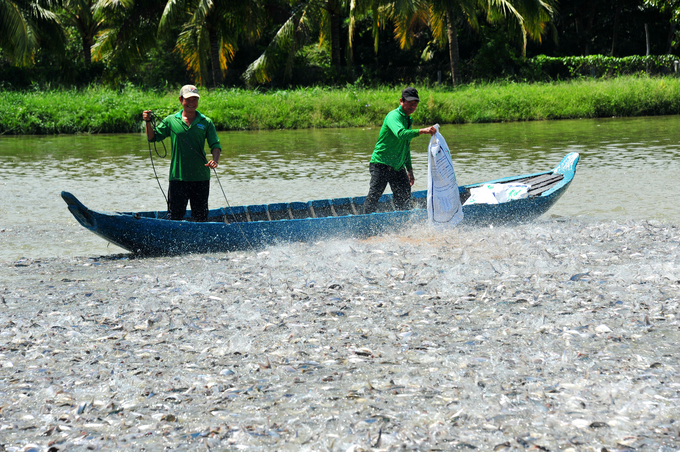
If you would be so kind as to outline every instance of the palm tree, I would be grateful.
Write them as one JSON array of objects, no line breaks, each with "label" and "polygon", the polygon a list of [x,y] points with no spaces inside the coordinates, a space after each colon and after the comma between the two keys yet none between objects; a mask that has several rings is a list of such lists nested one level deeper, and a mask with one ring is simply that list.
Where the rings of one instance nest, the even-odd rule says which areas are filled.
[{"label": "palm tree", "polygon": [[389,14],[386,13],[386,8],[382,7],[383,1],[377,0],[351,0],[349,11],[349,25],[348,29],[349,33],[349,40],[350,58],[353,47],[353,42],[357,19],[368,16],[372,18],[373,22],[372,27],[374,43],[374,49],[377,54],[378,50],[379,33],[385,26],[389,19]]},{"label": "palm tree", "polygon": [[183,20],[182,30],[177,41],[177,47],[184,59],[190,71],[194,73],[199,84],[205,84],[208,80],[208,60],[210,63],[213,87],[221,84],[222,78],[238,49],[239,38],[251,41],[259,38],[264,15],[263,2],[256,0],[246,0],[235,2],[231,0],[168,0],[160,20],[159,33],[168,33],[172,26]]},{"label": "palm tree", "polygon": [[21,65],[30,65],[33,61],[33,57],[41,42],[48,43],[63,43],[64,37],[57,16],[49,9],[56,4],[51,0],[0,0],[0,47],[12,64]]},{"label": "palm tree", "polygon": [[94,12],[96,4],[95,0],[68,0],[64,2],[64,7],[59,15],[64,19],[64,23],[75,27],[81,39],[82,53],[86,67],[91,63],[92,55],[91,49],[95,42],[96,36],[102,25],[102,21],[94,19]]},{"label": "palm tree", "polygon": [[540,41],[547,30],[547,25],[555,13],[554,0],[398,0],[390,5],[392,19],[395,25],[395,34],[402,48],[409,47],[413,28],[425,22],[430,27],[436,40],[443,46],[448,44],[452,80],[454,87],[461,81],[460,68],[459,47],[457,37],[457,27],[460,22],[467,22],[474,30],[478,25],[478,14],[483,14],[490,23],[502,21],[509,16],[515,20],[510,23],[518,28],[523,40],[523,55],[526,51],[527,37]]},{"label": "palm tree", "polygon": [[[340,29],[343,16],[348,7],[347,0],[295,0],[292,5],[289,18],[277,31],[274,37],[260,57],[249,66],[243,76],[248,84],[259,83],[264,83],[271,80],[271,75],[278,65],[278,55],[282,53],[287,54],[284,78],[289,79],[292,73],[293,58],[298,50],[307,43],[317,38],[321,45],[326,41],[330,41],[332,67],[339,67],[342,63],[340,39]],[[353,6],[358,0],[350,0]]]},{"label": "palm tree", "polygon": [[142,60],[145,55],[155,44],[156,25],[160,17],[163,7],[161,0],[98,0],[94,5],[93,19],[98,25],[97,39],[92,47],[93,60],[106,60],[111,63],[118,63],[123,66],[128,66]]}]

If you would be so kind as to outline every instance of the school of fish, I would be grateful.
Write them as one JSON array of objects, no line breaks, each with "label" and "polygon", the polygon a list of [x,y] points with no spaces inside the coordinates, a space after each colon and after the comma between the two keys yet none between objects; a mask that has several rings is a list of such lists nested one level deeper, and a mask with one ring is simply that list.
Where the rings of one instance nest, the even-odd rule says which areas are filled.
[{"label": "school of fish", "polygon": [[409,450],[552,451],[679,451],[680,439],[680,227],[656,221],[595,221],[547,217],[536,223],[512,227],[460,228],[438,233],[423,227],[367,240],[349,239],[279,245],[245,252],[150,258],[121,255],[94,257],[21,259],[0,264],[0,452],[113,450],[126,451],[198,450],[383,451]]}]

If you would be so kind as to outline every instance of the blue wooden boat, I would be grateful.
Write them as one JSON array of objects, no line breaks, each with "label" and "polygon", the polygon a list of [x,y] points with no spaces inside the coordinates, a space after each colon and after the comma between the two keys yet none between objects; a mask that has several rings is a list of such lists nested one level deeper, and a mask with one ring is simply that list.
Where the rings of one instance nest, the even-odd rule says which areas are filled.
[{"label": "blue wooden boat", "polygon": [[[80,224],[106,240],[134,253],[142,255],[163,255],[189,253],[221,252],[259,247],[289,241],[313,241],[330,237],[367,237],[395,231],[410,225],[427,222],[426,191],[417,191],[412,194],[413,210],[395,211],[391,194],[382,195],[376,214],[361,214],[365,196],[328,199],[311,201],[229,207],[211,210],[208,223],[166,220],[167,211],[109,213],[90,210],[73,195],[67,192],[60,193],[71,212]],[[529,197],[499,204],[472,204],[463,207],[464,217],[462,224],[483,226],[527,222],[545,213],[565,191],[573,179],[579,158],[579,153],[569,153],[554,170],[527,175],[508,177],[487,182],[459,187],[462,201],[467,200],[471,188],[488,183],[521,183],[530,185]]]}]

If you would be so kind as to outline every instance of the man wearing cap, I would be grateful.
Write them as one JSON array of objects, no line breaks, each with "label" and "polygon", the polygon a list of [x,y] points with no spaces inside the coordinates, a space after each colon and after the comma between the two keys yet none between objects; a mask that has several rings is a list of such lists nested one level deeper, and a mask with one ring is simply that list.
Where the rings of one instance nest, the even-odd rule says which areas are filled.
[{"label": "man wearing cap", "polygon": [[[174,220],[182,220],[185,215],[188,201],[191,205],[192,221],[206,221],[208,216],[208,202],[210,182],[210,170],[217,167],[221,152],[221,146],[213,122],[197,110],[199,98],[198,89],[192,85],[185,85],[180,89],[179,100],[182,106],[182,110],[165,118],[158,126],[154,127],[150,124],[153,115],[150,110],[143,111],[143,119],[146,123],[146,133],[149,141],[161,141],[167,137],[171,136],[171,159],[169,179],[168,198],[169,219]],[[211,150],[212,159],[208,161],[204,148],[206,140]]]},{"label": "man wearing cap", "polygon": [[421,129],[411,129],[412,122],[411,115],[416,111],[419,102],[418,91],[412,87],[406,87],[402,92],[398,108],[388,113],[384,120],[369,166],[371,177],[369,192],[364,203],[364,213],[368,214],[375,212],[379,198],[381,197],[388,183],[393,193],[394,206],[399,210],[406,210],[410,208],[411,187],[415,181],[412,168],[410,149],[410,140],[421,134],[428,134],[433,135],[437,132],[434,126]]}]

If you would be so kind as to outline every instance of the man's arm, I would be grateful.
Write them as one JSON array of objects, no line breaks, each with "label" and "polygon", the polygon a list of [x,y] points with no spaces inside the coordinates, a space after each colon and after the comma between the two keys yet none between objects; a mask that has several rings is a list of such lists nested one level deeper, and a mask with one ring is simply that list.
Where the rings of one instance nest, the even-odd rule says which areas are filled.
[{"label": "man's arm", "polygon": [[212,169],[215,169],[218,165],[221,153],[221,149],[219,148],[214,148],[211,150],[212,158],[207,164],[204,165]]},{"label": "man's arm", "polygon": [[410,129],[405,126],[401,118],[400,114],[393,111],[388,114],[385,120],[387,126],[395,136],[400,140],[404,140],[408,141],[414,138],[419,135],[419,131],[414,129]]},{"label": "man's arm", "polygon": [[221,153],[221,145],[213,122],[208,120],[208,125],[206,131],[206,137],[208,144],[211,148],[212,159],[205,165],[213,169],[217,167]]},{"label": "man's arm", "polygon": [[154,141],[155,135],[154,129],[153,128],[150,123],[150,122],[152,118],[152,113],[150,110],[147,110],[143,111],[143,119],[145,122],[146,129],[146,133],[148,141]]},{"label": "man's arm", "polygon": [[431,127],[419,129],[419,134],[429,134],[432,136],[437,133],[437,129],[433,126],[429,126]]}]

